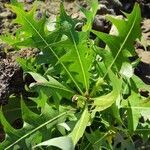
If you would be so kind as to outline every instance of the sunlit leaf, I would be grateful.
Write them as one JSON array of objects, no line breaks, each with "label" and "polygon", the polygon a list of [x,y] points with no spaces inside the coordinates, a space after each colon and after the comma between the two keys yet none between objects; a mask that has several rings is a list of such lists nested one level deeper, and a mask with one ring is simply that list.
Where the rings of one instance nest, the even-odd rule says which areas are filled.
[{"label": "sunlit leaf", "polygon": [[[111,35],[104,33],[92,30],[93,33],[95,34],[106,43],[109,48],[110,52],[113,57],[113,59],[110,64],[107,64],[108,70],[109,71],[113,66],[117,67],[117,68],[119,72],[121,68],[123,63],[128,61],[127,57],[131,56],[134,54],[135,54],[134,46],[134,42],[136,39],[141,37],[141,31],[140,27],[141,17],[140,8],[138,4],[134,4],[136,5],[131,13],[132,14],[126,15],[127,19],[118,19],[111,16],[106,17],[115,25],[117,29],[119,34],[117,35]],[[109,61],[109,58],[108,60],[107,57],[105,59]]]},{"label": "sunlit leaf", "polygon": [[72,138],[74,146],[75,145],[76,145],[79,140],[83,135],[87,125],[88,125],[90,117],[90,112],[89,114],[88,109],[86,106],[85,108],[81,116],[81,117],[76,124],[73,130],[68,136]]},{"label": "sunlit leaf", "polygon": [[121,80],[116,77],[111,71],[109,74],[110,79],[112,83],[113,89],[109,94],[105,95],[103,95],[99,97],[92,98],[93,102],[93,107],[95,107],[94,111],[93,109],[94,113],[96,111],[102,111],[108,108],[109,107],[120,97],[121,87],[122,83],[121,85]]},{"label": "sunlit leaf", "polygon": [[44,77],[39,74],[31,72],[29,72],[32,76],[36,82],[37,83],[32,83],[30,86],[30,87],[35,89],[35,90],[39,89],[42,90],[43,88],[43,91],[49,91],[50,94],[53,95],[53,93],[57,92],[61,95],[65,97],[70,98],[73,96],[74,92],[71,90],[67,88],[60,83],[55,79],[50,76],[48,76],[48,80],[44,78]]},{"label": "sunlit leaf", "polygon": [[93,21],[94,21],[94,19],[98,9],[98,0],[92,1],[88,0],[88,2],[91,8],[89,9],[91,10],[88,10],[82,7],[81,10],[84,14],[85,15],[87,20],[86,23],[82,28],[83,31],[86,32],[91,30]]},{"label": "sunlit leaf", "polygon": [[69,137],[57,137],[59,138],[54,138],[43,142],[33,147],[34,148],[42,146],[47,146],[45,147],[53,146],[57,147],[63,150],[74,150],[74,146],[72,142],[72,139]]}]

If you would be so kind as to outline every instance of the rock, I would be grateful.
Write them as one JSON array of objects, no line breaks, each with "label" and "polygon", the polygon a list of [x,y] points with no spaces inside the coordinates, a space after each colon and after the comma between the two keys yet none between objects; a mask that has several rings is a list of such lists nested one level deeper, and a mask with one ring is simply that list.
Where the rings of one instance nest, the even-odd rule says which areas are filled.
[{"label": "rock", "polygon": [[27,3],[32,3],[34,1],[32,0],[26,0]]},{"label": "rock", "polygon": [[142,12],[142,16],[145,18],[150,18],[150,12],[149,14],[150,10],[150,1],[148,0],[120,0],[120,1],[122,4],[122,10],[126,12],[131,12],[131,10],[132,10],[135,3],[136,2],[138,2],[140,5]]},{"label": "rock", "polygon": [[150,50],[149,52],[150,44],[150,19],[144,19],[142,23],[142,41],[139,43],[137,43],[136,48],[136,52],[138,56],[141,60],[141,61],[138,65],[135,70],[135,74],[141,78],[146,84],[150,84]]},{"label": "rock", "polygon": [[7,12],[4,12],[0,13],[0,18],[7,18],[8,14]]},{"label": "rock", "polygon": [[[144,63],[146,63],[150,65],[150,51],[145,51],[142,49],[137,49],[136,51],[138,55],[139,58],[141,58],[141,61]],[[150,68],[149,67],[149,69],[150,69]]]},{"label": "rock", "polygon": [[141,0],[142,2],[141,1],[141,6],[142,16],[145,18],[150,18],[150,1],[148,0]]},{"label": "rock", "polygon": [[24,0],[17,0],[18,2],[23,3],[26,1]]},{"label": "rock", "polygon": [[111,27],[111,24],[106,20],[105,16],[97,15],[96,14],[93,24],[93,29],[99,31],[103,32],[108,33]]},{"label": "rock", "polygon": [[150,64],[144,63],[145,62],[140,62],[137,67],[136,67],[134,72],[135,74],[136,75],[142,79],[144,81],[142,82],[146,82],[145,83],[150,85]]}]

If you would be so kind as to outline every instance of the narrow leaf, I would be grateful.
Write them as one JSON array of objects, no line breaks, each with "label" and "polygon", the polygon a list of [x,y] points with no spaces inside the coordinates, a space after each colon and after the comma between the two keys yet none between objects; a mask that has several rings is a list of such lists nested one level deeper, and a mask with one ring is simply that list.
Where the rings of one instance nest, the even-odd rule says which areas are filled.
[{"label": "narrow leaf", "polygon": [[63,150],[74,150],[74,146],[72,142],[72,139],[69,137],[57,137],[59,138],[54,138],[43,142],[33,147],[34,148],[42,146],[48,146],[46,147],[50,146],[54,146],[59,148]]},{"label": "narrow leaf", "polygon": [[83,135],[87,125],[88,125],[90,117],[90,112],[89,114],[88,109],[86,106],[85,108],[81,116],[81,117],[75,126],[73,130],[68,136],[72,138],[74,146],[75,146],[80,139]]},{"label": "narrow leaf", "polygon": [[93,21],[94,21],[94,19],[98,9],[98,0],[92,1],[88,0],[88,2],[91,8],[92,9],[88,10],[82,7],[81,10],[84,14],[85,15],[87,20],[86,23],[82,28],[83,31],[86,32],[91,30]]},{"label": "narrow leaf", "polygon": [[73,96],[74,92],[71,90],[70,90],[64,86],[56,80],[50,76],[48,76],[48,80],[47,80],[39,74],[37,73],[29,72],[32,76],[36,82],[37,83],[32,83],[30,86],[30,87],[35,89],[38,88],[43,88],[44,91],[44,87],[48,88],[50,93],[53,95],[53,93],[54,91],[59,93],[61,95],[66,97],[70,97]]}]

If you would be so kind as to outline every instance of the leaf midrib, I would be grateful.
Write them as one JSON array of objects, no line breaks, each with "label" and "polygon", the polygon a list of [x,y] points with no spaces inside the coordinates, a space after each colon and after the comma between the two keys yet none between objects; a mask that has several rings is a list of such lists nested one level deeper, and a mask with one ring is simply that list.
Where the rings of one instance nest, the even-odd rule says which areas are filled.
[{"label": "leaf midrib", "polygon": [[68,113],[69,111],[66,112],[62,113],[61,114],[57,116],[52,119],[51,119],[37,127],[28,133],[23,136],[19,139],[17,140],[13,143],[4,149],[7,150],[22,140],[36,131],[50,123],[60,118]]},{"label": "leaf midrib", "polygon": [[[41,83],[42,82],[39,83],[35,83],[35,85],[40,85],[46,87],[50,87],[60,90],[68,92],[72,94],[74,94],[74,92],[70,90],[65,87],[60,87],[56,85],[53,85],[49,83],[43,83],[45,82]],[[34,85],[33,84],[33,86],[34,86]]]},{"label": "leaf midrib", "polygon": [[104,79],[113,65],[118,57],[123,48],[126,43],[128,39],[130,34],[131,34],[133,28],[134,28],[137,17],[137,11],[136,14],[134,18],[134,20],[132,26],[129,31],[125,39],[121,45],[119,49],[117,54],[116,55],[114,59],[108,68],[107,71],[103,77],[103,79]]},{"label": "leaf midrib", "polygon": [[[86,115],[88,112],[87,107],[85,107],[85,109],[82,115],[81,116],[79,124],[80,124],[80,125],[75,135],[73,140],[75,145],[78,140],[78,135],[80,135],[80,128],[81,130],[83,126],[82,126],[84,123],[84,118],[87,117]],[[71,133],[70,136],[72,137]],[[89,117],[90,116],[88,116],[88,117]],[[77,122],[77,124],[78,124],[78,123]]]},{"label": "leaf midrib", "polygon": [[[77,141],[79,132],[82,127],[83,126],[80,126],[77,131],[74,141]],[[85,111],[81,118],[81,122],[79,123],[82,125],[84,120],[85,119],[83,119],[86,114],[86,111]]]},{"label": "leaf midrib", "polygon": [[85,87],[86,89],[87,94],[88,92],[88,83],[85,73],[82,61],[80,56],[78,47],[77,46],[73,35],[71,31],[70,31],[73,41],[74,45],[78,58],[79,62],[82,72],[84,80]]},{"label": "leaf midrib", "polygon": [[66,67],[62,62],[58,56],[54,51],[49,45],[48,43],[37,30],[27,18],[23,15],[23,18],[28,22],[26,23],[30,23],[29,24],[39,36],[43,41],[46,45],[51,51],[53,54],[57,59],[67,73],[76,86],[80,93],[83,95],[83,93],[81,89],[77,83],[74,78]]},{"label": "leaf midrib", "polygon": [[[88,84],[86,76],[84,70],[83,64],[81,60],[80,53],[79,55],[79,50],[75,41],[75,39],[72,32],[71,33],[71,29],[70,28],[70,32],[74,45],[77,55],[77,57],[79,61],[80,66],[82,73],[83,77],[86,90],[87,94],[88,92]],[[67,17],[63,14],[63,17],[65,18]],[[66,19],[66,20],[67,20],[68,19]],[[83,96],[83,93],[82,94]]]}]

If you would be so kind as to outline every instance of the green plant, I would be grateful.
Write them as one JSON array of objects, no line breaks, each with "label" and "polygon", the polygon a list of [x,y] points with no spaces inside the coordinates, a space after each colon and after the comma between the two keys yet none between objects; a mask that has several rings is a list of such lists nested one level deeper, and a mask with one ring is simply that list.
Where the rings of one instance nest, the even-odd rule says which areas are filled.
[{"label": "green plant", "polygon": [[[23,97],[21,99],[21,112],[24,126],[20,129],[14,129],[6,118],[4,106],[0,113],[0,120],[6,134],[5,140],[0,144],[0,149],[17,149],[21,148],[30,149],[39,147],[43,149],[47,146],[54,146],[66,150],[70,150],[75,148],[80,149],[116,149],[119,142],[123,148],[130,149],[134,149],[134,143],[132,139],[132,135],[141,135],[146,139],[150,136],[143,131],[149,131],[149,123],[150,119],[148,115],[150,112],[150,99],[142,97],[139,93],[138,89],[143,86],[148,90],[144,83],[133,74],[134,64],[130,62],[128,58],[134,55],[134,41],[141,36],[140,23],[141,19],[139,6],[136,4],[131,14],[125,14],[126,19],[117,19],[111,16],[106,17],[117,27],[118,35],[112,35],[92,30],[92,23],[98,7],[98,1],[90,2],[91,10],[81,9],[85,15],[87,19],[84,26],[80,32],[76,30],[77,20],[74,20],[66,14],[62,3],[60,7],[60,14],[57,19],[56,24],[56,29],[52,31],[47,31],[47,20],[45,15],[39,19],[35,18],[36,10],[36,4],[30,12],[25,12],[22,4],[17,2],[16,0],[12,0],[12,4],[7,6],[17,14],[17,18],[13,21],[21,26],[16,32],[16,35],[1,36],[0,38],[7,43],[19,48],[26,47],[38,48],[41,52],[36,58],[23,59],[19,58],[18,61],[24,70],[24,72],[29,74],[34,78],[35,82],[30,84],[28,91],[38,93],[38,97],[29,97],[34,103],[34,109],[27,103]],[[96,45],[94,40],[90,39],[90,32],[92,32],[99,38],[104,41],[107,45],[105,49],[101,48]],[[144,124],[139,121],[140,117],[144,117]]]}]

